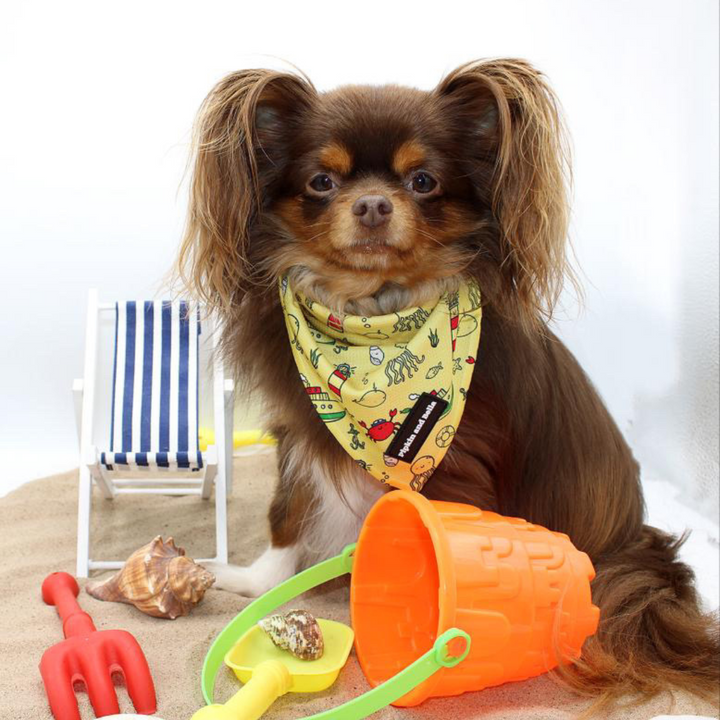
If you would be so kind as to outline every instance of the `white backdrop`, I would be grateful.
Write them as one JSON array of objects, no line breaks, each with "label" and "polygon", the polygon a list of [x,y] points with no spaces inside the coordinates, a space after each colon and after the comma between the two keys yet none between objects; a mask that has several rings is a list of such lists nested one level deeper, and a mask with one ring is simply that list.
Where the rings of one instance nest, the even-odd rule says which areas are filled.
[{"label": "white backdrop", "polygon": [[70,383],[81,371],[85,292],[94,283],[106,298],[151,296],[172,261],[182,227],[186,186],[180,186],[187,156],[189,131],[196,109],[212,85],[227,72],[252,65],[278,65],[277,56],[297,64],[323,89],[350,82],[397,82],[429,88],[458,63],[477,57],[516,56],[527,58],[548,74],[564,105],[575,148],[575,201],[572,233],[588,291],[584,313],[571,304],[557,329],[586,367],[633,446],[651,483],[650,510],[661,525],[668,495],[677,493],[690,508],[687,522],[717,537],[718,492],[718,13],[716,0],[616,0],[597,3],[572,0],[481,2],[258,2],[248,3],[96,3],[23,1],[4,9],[0,22],[0,239],[2,246],[0,341],[0,493],[27,479],[76,466]]}]

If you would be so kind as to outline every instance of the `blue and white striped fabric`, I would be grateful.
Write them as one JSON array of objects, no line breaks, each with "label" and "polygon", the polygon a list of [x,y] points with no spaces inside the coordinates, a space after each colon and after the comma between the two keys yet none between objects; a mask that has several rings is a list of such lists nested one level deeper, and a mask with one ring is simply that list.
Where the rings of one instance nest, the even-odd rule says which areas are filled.
[{"label": "blue and white striped fabric", "polygon": [[115,350],[110,447],[110,452],[101,452],[101,462],[109,471],[158,467],[173,470],[199,470],[203,466],[198,437],[198,350],[200,329],[199,310],[190,311],[187,302],[128,302],[116,303]]}]

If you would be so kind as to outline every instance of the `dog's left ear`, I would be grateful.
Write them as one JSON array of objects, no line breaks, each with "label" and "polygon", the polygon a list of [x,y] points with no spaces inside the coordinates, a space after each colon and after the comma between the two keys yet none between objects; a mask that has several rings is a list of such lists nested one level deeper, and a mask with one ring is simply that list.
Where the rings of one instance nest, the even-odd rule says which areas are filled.
[{"label": "dog's left ear", "polygon": [[557,100],[541,73],[524,60],[502,59],[467,63],[451,72],[434,91],[434,96],[462,146],[462,154],[469,164],[467,173],[474,183],[478,198],[490,208],[500,236],[499,259],[507,300],[516,307],[515,315],[524,325],[534,326],[551,315],[567,269],[565,253],[568,219],[569,154]]}]

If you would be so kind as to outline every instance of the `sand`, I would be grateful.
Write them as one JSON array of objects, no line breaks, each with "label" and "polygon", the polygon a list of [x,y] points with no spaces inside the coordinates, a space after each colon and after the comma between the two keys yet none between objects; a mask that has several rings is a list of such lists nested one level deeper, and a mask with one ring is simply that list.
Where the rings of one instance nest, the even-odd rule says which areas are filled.
[{"label": "sand", "polygon": [[[54,608],[42,604],[40,586],[46,574],[59,570],[75,572],[77,475],[76,471],[28,483],[0,500],[0,658],[0,719],[5,720],[51,720],[37,665],[44,650],[62,638],[61,625]],[[247,604],[247,599],[213,588],[191,615],[171,621],[147,617],[129,605],[100,602],[82,592],[80,605],[91,614],[98,629],[123,628],[133,633],[142,645],[154,676],[158,698],[158,717],[168,720],[188,720],[203,703],[199,683],[202,660],[215,634]],[[171,535],[193,557],[213,554],[213,506],[195,497],[121,497],[109,503],[96,494],[93,501],[94,559],[123,558],[158,534]],[[546,675],[535,679],[452,698],[429,700],[417,709],[385,709],[372,716],[376,718],[414,720],[482,718],[486,720],[562,720],[577,717],[589,702],[569,693]],[[248,563],[260,554],[267,541],[266,511],[276,474],[273,452],[235,459],[235,489],[229,502],[230,554],[234,563]],[[264,716],[269,720],[303,718],[341,703],[369,689],[353,654],[333,688],[314,695],[286,695]],[[640,707],[602,714],[603,718],[643,720],[665,713],[718,717],[718,707],[678,693],[674,698],[662,697]],[[349,622],[347,588],[339,587],[305,599],[302,605],[322,617]],[[237,686],[231,673],[223,668],[218,677],[217,696],[225,700]],[[78,694],[83,719],[95,717],[82,690]],[[131,704],[121,684],[117,689],[122,712],[132,712]]]}]

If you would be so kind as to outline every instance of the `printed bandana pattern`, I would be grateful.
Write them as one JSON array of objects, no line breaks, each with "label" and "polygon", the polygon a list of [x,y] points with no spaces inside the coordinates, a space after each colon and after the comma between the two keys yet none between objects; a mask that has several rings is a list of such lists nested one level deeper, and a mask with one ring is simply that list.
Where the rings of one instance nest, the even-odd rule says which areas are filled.
[{"label": "printed bandana pattern", "polygon": [[341,445],[358,464],[377,479],[394,487],[419,491],[441,462],[454,437],[463,413],[477,355],[481,329],[481,298],[478,286],[473,282],[463,283],[459,290],[443,294],[437,302],[381,316],[335,316],[329,309],[293,290],[285,275],[280,281],[280,295],[293,355],[306,391],[318,415]]}]

